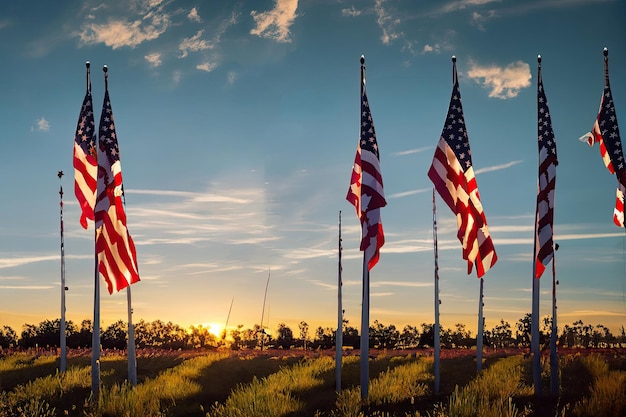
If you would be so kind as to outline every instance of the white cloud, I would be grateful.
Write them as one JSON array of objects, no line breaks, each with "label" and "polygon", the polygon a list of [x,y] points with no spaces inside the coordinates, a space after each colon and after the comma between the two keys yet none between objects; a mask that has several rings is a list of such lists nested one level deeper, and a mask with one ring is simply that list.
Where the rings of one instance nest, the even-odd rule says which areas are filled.
[{"label": "white cloud", "polygon": [[478,27],[481,31],[485,31],[484,24],[485,22],[490,19],[494,18],[496,16],[495,11],[491,10],[489,12],[485,14],[481,14],[477,12],[473,12],[472,15],[472,24],[473,24]]},{"label": "white cloud", "polygon": [[376,0],[375,5],[375,10],[377,17],[377,22],[383,33],[381,37],[383,44],[388,45],[392,43],[393,41],[405,35],[401,32],[397,32],[396,28],[400,23],[400,19],[394,16],[386,9],[383,6],[386,0]]},{"label": "white cloud", "polygon": [[432,189],[429,188],[425,189],[418,189],[402,192],[396,193],[388,196],[386,197],[392,199],[395,198],[400,198],[425,192],[429,191]]},{"label": "white cloud", "polygon": [[425,147],[417,148],[407,150],[405,151],[401,151],[393,153],[394,156],[403,156],[422,152],[427,150],[434,149],[434,146],[429,146]]},{"label": "white cloud", "polygon": [[158,67],[162,64],[161,55],[160,53],[152,53],[143,57],[154,67]]},{"label": "white cloud", "polygon": [[200,23],[202,22],[202,20],[199,15],[197,10],[194,6],[186,17],[191,21],[192,21]]},{"label": "white cloud", "polygon": [[298,16],[296,12],[298,5],[298,0],[275,0],[275,6],[272,10],[264,12],[251,11],[251,15],[255,21],[256,27],[251,30],[250,34],[265,38],[273,39],[278,42],[285,43],[291,42],[290,35],[290,28]]},{"label": "white cloud", "polygon": [[50,127],[49,122],[43,117],[37,120],[37,129],[40,131],[45,132],[49,131]]},{"label": "white cloud", "polygon": [[460,0],[458,1],[454,1],[444,6],[444,12],[449,12],[466,9],[466,8],[476,6],[480,6],[491,3],[496,2],[500,2],[500,0]]},{"label": "white cloud", "polygon": [[520,163],[524,161],[522,160],[517,160],[506,163],[489,167],[486,167],[475,170],[475,175],[488,172],[497,171],[511,167]]},{"label": "white cloud", "polygon": [[208,72],[210,72],[217,68],[218,64],[215,62],[214,62],[207,61],[203,63],[196,66],[196,69]]},{"label": "white cloud", "polygon": [[228,84],[233,85],[237,79],[238,78],[238,74],[237,73],[233,71],[229,71],[228,74]]},{"label": "white cloud", "polygon": [[97,19],[97,15],[90,15],[89,17],[92,22],[85,23],[77,35],[79,37],[81,45],[89,45],[103,43],[113,49],[117,49],[123,47],[128,47],[133,48],[144,42],[156,39],[164,33],[171,25],[170,16],[163,10],[164,6],[160,0],[154,0],[136,4],[137,7],[131,7],[132,17],[112,17],[105,23],[97,23],[93,21]]},{"label": "white cloud", "polygon": [[503,68],[494,65],[490,66],[481,66],[473,62],[470,63],[470,69],[467,74],[469,78],[474,80],[483,86],[490,90],[489,97],[505,99],[517,97],[521,89],[526,88],[531,86],[531,74],[529,65],[521,61],[516,61]]},{"label": "white cloud", "polygon": [[212,49],[214,47],[209,42],[201,38],[203,34],[203,30],[199,30],[193,37],[183,39],[178,48],[181,53],[179,58],[186,58],[190,52],[194,52],[208,49]]},{"label": "white cloud", "polygon": [[342,15],[345,16],[349,16],[354,17],[358,16],[362,14],[362,12],[361,10],[357,10],[353,5],[350,9],[342,9]]}]

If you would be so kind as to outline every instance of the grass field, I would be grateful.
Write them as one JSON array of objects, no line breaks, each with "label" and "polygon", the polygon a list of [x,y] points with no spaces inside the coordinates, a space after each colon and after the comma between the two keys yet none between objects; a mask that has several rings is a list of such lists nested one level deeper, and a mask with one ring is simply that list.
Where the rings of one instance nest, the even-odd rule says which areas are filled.
[{"label": "grass field", "polygon": [[483,371],[477,376],[474,351],[461,349],[442,352],[440,393],[433,394],[433,360],[428,351],[371,352],[369,396],[365,402],[360,399],[358,352],[345,356],[342,366],[342,391],[335,393],[335,365],[333,352],[272,351],[184,353],[173,351],[138,351],[138,386],[133,388],[126,383],[127,371],[126,357],[118,353],[105,352],[101,359],[101,387],[98,402],[91,398],[91,369],[89,352],[70,354],[65,374],[58,374],[58,356],[29,353],[16,353],[0,358],[0,417],[97,416],[200,416],[204,417],[255,416],[315,416],[319,417],[380,416],[429,416],[433,417],[464,416],[496,417],[581,416],[626,417],[626,352],[617,350],[594,353],[588,351],[561,353],[560,360],[561,389],[559,395],[549,395],[549,363],[543,363],[544,394],[538,399],[534,396],[530,359],[517,352],[493,352],[484,355]]}]

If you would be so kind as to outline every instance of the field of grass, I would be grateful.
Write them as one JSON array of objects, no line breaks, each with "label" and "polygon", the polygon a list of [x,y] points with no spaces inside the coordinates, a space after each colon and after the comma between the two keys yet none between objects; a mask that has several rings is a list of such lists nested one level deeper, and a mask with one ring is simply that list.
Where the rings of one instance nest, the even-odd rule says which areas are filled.
[{"label": "field of grass", "polygon": [[444,354],[441,363],[441,386],[438,395],[433,394],[433,358],[428,353],[377,352],[370,361],[369,397],[364,401],[360,399],[358,354],[345,356],[342,366],[342,391],[335,393],[335,365],[332,353],[292,351],[211,352],[193,355],[166,351],[138,352],[138,384],[135,388],[126,383],[127,364],[125,355],[106,353],[101,357],[101,388],[98,400],[91,398],[91,367],[88,353],[70,356],[66,373],[58,374],[58,357],[25,353],[13,354],[0,358],[0,417],[102,416],[243,417],[301,416],[334,417],[368,416],[433,417],[471,416],[490,417],[587,416],[626,417],[626,356],[623,351],[595,354],[570,353],[560,355],[561,389],[559,395],[549,396],[549,363],[542,364],[544,393],[538,400],[534,395],[530,359],[519,353],[486,354],[482,372],[477,376],[474,352],[466,350]]}]

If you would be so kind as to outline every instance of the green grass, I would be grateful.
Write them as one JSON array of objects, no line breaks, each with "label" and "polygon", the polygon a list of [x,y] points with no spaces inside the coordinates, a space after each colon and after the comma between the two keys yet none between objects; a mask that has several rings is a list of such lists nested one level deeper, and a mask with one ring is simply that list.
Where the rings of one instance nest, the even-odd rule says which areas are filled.
[{"label": "green grass", "polygon": [[[304,358],[294,354],[274,357],[256,352],[239,356],[228,353],[213,353],[192,357],[170,354],[138,356],[139,385],[133,388],[126,381],[127,367],[125,355],[108,355],[101,359],[101,385],[99,402],[91,399],[91,370],[89,357],[71,357],[65,374],[57,373],[58,359],[52,356],[12,355],[0,359],[0,417],[50,417],[59,416],[104,417],[131,416],[164,417],[235,417],[239,416],[290,417],[304,416],[329,417],[461,417],[472,416],[539,417],[545,415],[563,417],[626,416],[626,373],[624,355],[600,356],[563,355],[560,362],[561,390],[558,396],[550,396],[546,389],[543,398],[535,399],[530,368],[532,363],[521,355],[488,358],[480,375],[476,374],[474,356],[441,360],[441,389],[438,395],[433,394],[433,358],[423,356],[380,356],[370,361],[369,395],[365,401],[360,399],[358,355],[344,357],[342,368],[342,392],[335,393],[335,366],[333,357]],[[545,388],[550,365],[546,362],[542,374]]]}]

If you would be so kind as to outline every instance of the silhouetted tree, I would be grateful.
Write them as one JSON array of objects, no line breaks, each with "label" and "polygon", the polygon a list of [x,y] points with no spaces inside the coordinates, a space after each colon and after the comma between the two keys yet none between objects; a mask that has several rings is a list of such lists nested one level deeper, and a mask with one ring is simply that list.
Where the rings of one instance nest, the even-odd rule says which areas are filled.
[{"label": "silhouetted tree", "polygon": [[307,348],[306,344],[308,337],[309,326],[305,321],[301,321],[299,325],[300,335],[300,339],[302,342],[303,349],[306,350]]},{"label": "silhouetted tree", "polygon": [[18,337],[16,332],[10,327],[5,325],[0,331],[0,348],[12,348],[17,346],[18,341]]},{"label": "silhouetted tree", "polygon": [[103,348],[108,349],[118,349],[122,350],[127,348],[127,338],[128,328],[127,323],[121,320],[119,320],[107,327],[107,329],[103,333],[101,339],[101,344]]},{"label": "silhouetted tree", "polygon": [[415,348],[419,345],[419,331],[416,326],[406,325],[403,329],[402,333],[400,333],[398,347],[406,349]]},{"label": "silhouetted tree", "polygon": [[293,333],[291,329],[284,323],[279,323],[277,331],[276,343],[276,347],[284,349],[290,349],[293,345]]}]

